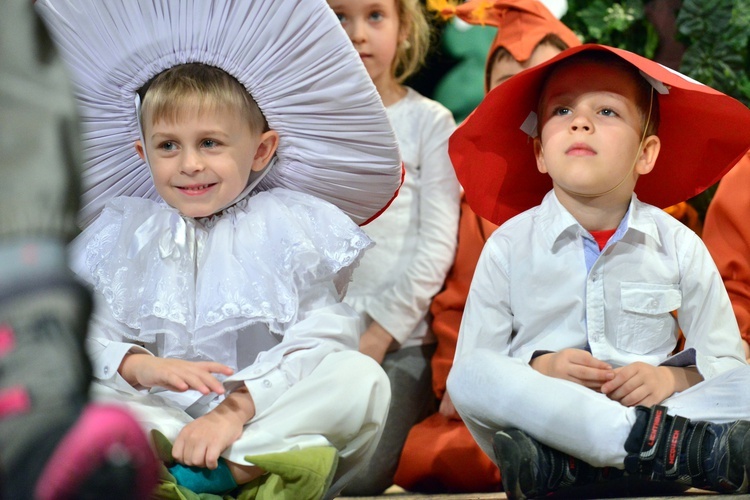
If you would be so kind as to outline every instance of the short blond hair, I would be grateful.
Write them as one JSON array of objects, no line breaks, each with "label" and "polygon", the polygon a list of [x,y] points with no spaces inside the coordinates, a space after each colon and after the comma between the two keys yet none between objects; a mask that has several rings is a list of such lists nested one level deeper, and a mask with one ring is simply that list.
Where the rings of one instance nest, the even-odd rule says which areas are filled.
[{"label": "short blond hair", "polygon": [[200,113],[216,110],[235,110],[240,112],[249,125],[252,132],[260,134],[268,129],[267,121],[254,99],[241,83],[222,69],[200,63],[187,63],[172,67],[160,73],[139,90],[142,102],[141,109],[141,118],[144,126],[147,120],[151,124],[163,121],[178,121],[187,108],[196,109]]},{"label": "short blond hair", "polygon": [[424,63],[429,48],[431,37],[431,27],[426,17],[424,9],[419,0],[395,0],[399,19],[399,36],[405,39],[398,44],[392,67],[392,73],[397,82],[401,83],[416,72]]}]

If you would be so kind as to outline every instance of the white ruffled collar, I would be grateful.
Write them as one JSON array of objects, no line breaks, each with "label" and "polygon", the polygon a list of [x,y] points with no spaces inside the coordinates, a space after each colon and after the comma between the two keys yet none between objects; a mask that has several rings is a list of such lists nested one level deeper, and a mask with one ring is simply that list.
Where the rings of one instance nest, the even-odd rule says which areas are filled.
[{"label": "white ruffled collar", "polygon": [[[171,207],[145,199],[124,197],[112,200],[97,220],[76,239],[71,247],[74,270],[93,285],[122,335],[131,340],[152,343],[161,338],[168,355],[183,358],[191,349],[206,358],[215,359],[214,345],[218,338],[233,334],[254,323],[265,323],[272,332],[281,333],[296,320],[299,314],[299,290],[323,280],[333,281],[342,292],[364,249],[371,245],[369,238],[342,212],[326,202],[304,194],[282,189],[275,189],[245,198],[219,215],[200,219],[184,217]],[[233,348],[228,347],[227,357],[234,357]]]}]

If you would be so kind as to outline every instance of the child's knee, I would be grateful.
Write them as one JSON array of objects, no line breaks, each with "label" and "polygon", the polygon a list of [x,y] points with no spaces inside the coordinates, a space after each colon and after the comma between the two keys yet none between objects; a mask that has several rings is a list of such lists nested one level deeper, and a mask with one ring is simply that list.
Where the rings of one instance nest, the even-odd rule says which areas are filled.
[{"label": "child's knee", "polygon": [[341,380],[347,380],[347,392],[353,399],[360,396],[368,398],[372,401],[384,402],[387,408],[391,397],[391,391],[389,379],[380,365],[372,358],[356,351],[341,351],[328,356],[328,361],[335,364]]},{"label": "child's knee", "polygon": [[476,349],[455,360],[447,381],[447,389],[456,408],[462,416],[471,412],[471,408],[485,405],[488,399],[510,401],[519,390],[522,394],[525,389],[518,388],[516,382],[524,381],[524,373],[531,369],[528,364],[520,360],[496,353],[488,349]]},{"label": "child's knee", "polygon": [[455,406],[459,412],[466,411],[466,408],[471,407],[471,401],[477,397],[481,397],[482,387],[478,386],[477,381],[488,379],[487,369],[497,356],[489,351],[481,349],[476,349],[466,354],[455,360],[448,377],[447,382],[447,389]]}]

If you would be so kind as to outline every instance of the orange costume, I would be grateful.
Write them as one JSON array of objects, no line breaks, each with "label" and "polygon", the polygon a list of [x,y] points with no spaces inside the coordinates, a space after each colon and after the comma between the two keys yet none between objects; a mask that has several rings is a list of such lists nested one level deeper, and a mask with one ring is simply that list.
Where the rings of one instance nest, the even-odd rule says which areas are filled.
[{"label": "orange costume", "polygon": [[[412,427],[405,444],[394,480],[396,484],[410,491],[419,491],[427,493],[497,491],[501,489],[500,475],[497,466],[478,446],[462,421],[449,419],[438,412]],[[497,227],[473,213],[462,195],[457,250],[455,262],[447,277],[444,289],[435,297],[430,310],[433,317],[432,328],[437,340],[437,349],[432,359],[433,389],[439,400],[445,395],[447,377],[453,362],[460,323],[469,288],[479,256],[486,240]]]},{"label": "orange costume", "polygon": [[708,209],[703,234],[703,239],[719,270],[727,290],[744,340],[750,342],[750,226],[746,220],[750,212],[750,154],[748,154],[722,179]]}]

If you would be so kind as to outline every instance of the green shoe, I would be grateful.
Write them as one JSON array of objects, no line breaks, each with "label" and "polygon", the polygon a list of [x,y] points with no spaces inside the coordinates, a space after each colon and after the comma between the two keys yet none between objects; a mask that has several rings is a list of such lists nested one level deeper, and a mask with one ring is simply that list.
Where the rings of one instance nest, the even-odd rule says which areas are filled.
[{"label": "green shoe", "polygon": [[163,463],[160,484],[151,497],[155,500],[318,500],[324,497],[331,485],[338,465],[338,454],[335,446],[316,447],[262,455],[246,456],[245,460],[263,469],[267,473],[249,483],[242,485],[229,494],[220,496],[206,493],[197,494],[177,483],[166,467],[175,463],[172,457],[172,444],[160,431],[152,430],[150,434],[152,445],[157,456]]},{"label": "green shoe", "polygon": [[[245,460],[265,470],[267,474],[258,479],[258,484],[254,481],[242,488],[242,493],[237,496],[238,500],[317,500],[324,497],[332,483],[338,463],[338,454],[335,447],[315,447],[278,453],[252,456],[246,456]],[[246,490],[255,489],[254,496],[243,496]]]}]

